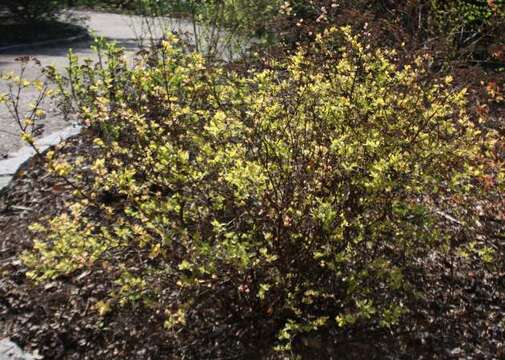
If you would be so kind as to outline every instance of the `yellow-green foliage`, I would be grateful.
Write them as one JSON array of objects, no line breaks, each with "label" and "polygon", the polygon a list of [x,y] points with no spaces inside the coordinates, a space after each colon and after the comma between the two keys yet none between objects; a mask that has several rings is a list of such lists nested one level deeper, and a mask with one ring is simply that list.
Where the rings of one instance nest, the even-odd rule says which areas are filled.
[{"label": "yellow-green foliage", "polygon": [[[29,267],[36,270],[28,273],[28,277],[33,277],[39,280],[51,280],[64,274],[67,274],[87,266],[91,266],[105,251],[110,249],[113,243],[105,240],[102,234],[95,233],[95,226],[90,222],[82,222],[80,214],[81,206],[77,204],[72,208],[71,215],[64,214],[51,220],[47,229],[39,224],[35,224],[31,226],[30,230],[44,236],[44,241],[36,240],[33,246],[35,252],[29,253],[25,253],[22,257],[25,264]],[[40,263],[41,258],[44,260]]]},{"label": "yellow-green foliage", "polygon": [[[167,312],[167,330],[188,323],[184,313],[198,300],[191,295],[204,287],[211,294],[222,283],[230,284],[234,291],[230,298],[247,299],[262,314],[269,313],[279,330],[279,349],[287,349],[296,333],[327,327],[345,327],[360,322],[375,326],[392,326],[406,310],[402,301],[411,289],[404,273],[417,258],[445,245],[450,235],[441,225],[435,210],[446,205],[455,193],[464,198],[474,194],[474,180],[482,171],[477,162],[482,138],[465,113],[464,90],[453,90],[450,77],[433,82],[426,80],[421,58],[418,63],[397,68],[392,51],[367,49],[348,29],[332,29],[319,36],[313,46],[300,50],[285,62],[269,64],[268,69],[240,75],[207,65],[199,54],[185,54],[171,37],[157,51],[141,55],[130,69],[121,51],[110,45],[101,50],[102,66],[81,65],[71,57],[71,90],[62,95],[75,106],[83,122],[96,130],[100,156],[93,159],[92,170],[96,175],[87,199],[78,214],[59,216],[25,259],[34,280],[43,280],[88,267],[106,266],[109,272],[119,274],[111,285],[110,299],[102,299],[103,312],[109,312],[109,300],[139,302],[151,307],[160,306],[166,277],[177,283],[181,296],[180,309]],[[99,202],[105,225],[98,225],[95,212],[82,211],[96,206]],[[134,271],[122,265],[133,253],[139,260]],[[66,79],[53,72],[52,76],[63,86]]]},{"label": "yellow-green foliage", "polygon": [[505,2],[502,0],[481,1],[479,2],[467,0],[457,0],[449,2],[438,0],[431,0],[430,5],[437,25],[442,29],[456,32],[455,36],[459,32],[468,32],[484,26],[494,17],[499,21],[503,23],[503,19],[505,8]]}]

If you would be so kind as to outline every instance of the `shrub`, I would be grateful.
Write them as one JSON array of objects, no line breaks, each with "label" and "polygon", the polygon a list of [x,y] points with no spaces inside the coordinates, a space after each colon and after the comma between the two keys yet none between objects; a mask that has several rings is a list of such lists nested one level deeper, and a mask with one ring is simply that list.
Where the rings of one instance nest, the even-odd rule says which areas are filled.
[{"label": "shrub", "polygon": [[4,7],[19,21],[28,23],[41,21],[55,18],[61,9],[66,5],[67,1],[65,0],[0,0],[0,8]]},{"label": "shrub", "polygon": [[435,62],[477,62],[494,66],[491,52],[494,47],[503,47],[503,36],[505,25],[505,1],[501,0],[486,1],[458,0],[453,1],[433,0],[407,1],[369,0],[347,1],[319,0],[310,2],[294,0],[286,3],[281,17],[288,21],[278,21],[279,33],[292,42],[310,39],[317,33],[326,27],[348,25],[356,29],[370,31],[379,44],[394,47],[411,55],[415,51],[431,51],[435,56]]},{"label": "shrub", "polygon": [[[283,63],[269,63],[267,68],[242,75],[207,65],[199,54],[185,54],[171,37],[157,51],[142,55],[130,69],[121,50],[108,44],[101,52],[104,60],[98,66],[82,65],[71,55],[68,78],[49,70],[49,76],[59,84],[65,105],[75,107],[83,123],[96,131],[96,154],[90,157],[93,180],[80,179],[88,198],[72,206],[72,212],[53,219],[47,227],[34,226],[39,235],[32,251],[23,257],[31,278],[40,282],[88,269],[108,274],[109,296],[96,302],[96,310],[105,316],[117,306],[142,306],[165,314],[165,329],[179,335],[223,327],[231,337],[241,319],[248,319],[247,332],[254,321],[275,331],[279,350],[288,350],[298,335],[324,329],[337,332],[359,325],[372,329],[393,326],[408,310],[405,299],[415,292],[410,282],[420,259],[433,252],[445,250],[455,237],[441,214],[449,213],[470,228],[474,223],[464,208],[478,193],[478,179],[483,175],[478,154],[489,145],[466,116],[464,90],[453,90],[450,78],[429,82],[421,62],[400,68],[394,65],[394,51],[369,49],[346,28],[328,30],[309,48],[302,49]],[[56,169],[69,169],[61,164]]]},{"label": "shrub", "polygon": [[278,12],[280,1],[256,0],[227,0],[223,1],[209,0],[168,1],[148,0],[136,0],[128,2],[124,2],[119,6],[129,10],[142,17],[141,28],[136,31],[140,36],[150,40],[155,40],[160,32],[170,32],[173,28],[173,17],[181,16],[190,20],[192,27],[191,41],[195,46],[197,51],[204,53],[209,58],[224,57],[235,58],[253,43],[265,43],[273,38],[273,23]]}]

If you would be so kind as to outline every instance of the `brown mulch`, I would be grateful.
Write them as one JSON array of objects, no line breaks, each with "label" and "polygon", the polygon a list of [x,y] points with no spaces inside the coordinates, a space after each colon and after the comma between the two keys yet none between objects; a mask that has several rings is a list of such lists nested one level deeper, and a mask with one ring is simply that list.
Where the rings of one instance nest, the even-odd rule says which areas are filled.
[{"label": "brown mulch", "polygon": [[[228,331],[200,331],[198,336],[188,334],[188,344],[176,343],[169,333],[163,329],[164,314],[139,307],[118,308],[105,316],[99,316],[94,308],[97,299],[102,299],[109,289],[105,288],[112,275],[101,270],[81,272],[36,287],[25,278],[26,270],[17,256],[31,247],[32,239],[28,226],[34,222],[43,222],[64,210],[73,197],[72,190],[60,179],[48,173],[40,160],[33,159],[23,165],[10,185],[0,193],[0,337],[7,336],[27,350],[37,350],[47,359],[179,359],[180,347],[187,346],[186,358],[201,359],[229,358],[233,359],[260,358],[259,351],[226,356],[228,349],[215,350],[219,343],[248,342],[247,349],[269,345],[260,337],[233,338]],[[301,340],[310,344],[301,352],[304,359],[505,359],[505,274],[503,266],[486,268],[470,261],[455,263],[435,255],[418,265],[427,271],[411,281],[425,297],[408,305],[415,309],[397,328],[374,333],[365,329],[341,333],[317,334]],[[58,153],[71,157],[93,151],[89,137],[85,133],[68,140]],[[498,247],[497,260],[503,262],[505,244],[498,239],[496,243]],[[210,302],[206,312],[214,305]],[[246,334],[255,334],[253,329]]]},{"label": "brown mulch", "polygon": [[[147,359],[153,358],[146,353],[157,354],[156,358],[165,352],[161,347],[151,348],[149,342],[144,343],[136,336],[149,334],[150,342],[163,345],[163,341],[156,341],[157,333],[152,329],[150,316],[135,309],[127,309],[113,319],[99,317],[92,308],[93,301],[108,290],[94,284],[100,284],[99,278],[104,274],[76,274],[66,279],[62,279],[36,287],[25,278],[26,270],[18,258],[22,252],[31,248],[32,242],[29,225],[35,222],[42,222],[61,212],[73,197],[72,190],[63,180],[48,173],[41,160],[33,158],[22,166],[8,187],[2,190],[0,196],[0,337],[9,337],[27,351],[36,349],[47,359],[91,359],[114,358]],[[69,156],[89,152],[91,148],[89,138],[84,134],[68,140],[59,152]]]}]

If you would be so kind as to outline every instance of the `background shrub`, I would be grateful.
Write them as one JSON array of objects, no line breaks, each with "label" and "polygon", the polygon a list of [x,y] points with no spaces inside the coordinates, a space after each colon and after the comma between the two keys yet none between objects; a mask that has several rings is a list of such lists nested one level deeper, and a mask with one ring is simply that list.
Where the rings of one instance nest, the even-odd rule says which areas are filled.
[{"label": "background shrub", "polygon": [[60,10],[67,4],[67,0],[0,0],[0,8],[6,8],[13,17],[19,22],[32,23],[56,18]]},{"label": "background shrub", "polygon": [[181,17],[191,21],[193,26],[191,39],[197,50],[205,54],[207,58],[223,58],[234,59],[243,54],[243,50],[253,43],[264,43],[272,40],[274,29],[273,23],[277,17],[280,1],[276,0],[272,1],[260,0],[256,1],[248,0],[191,0],[183,1],[135,0],[137,1],[122,2],[119,6],[141,16],[143,20],[142,25],[147,31],[146,40],[152,40],[152,33],[161,28],[162,32],[172,32],[172,17]]},{"label": "background shrub", "polygon": [[308,2],[295,0],[286,3],[283,9],[283,14],[277,23],[279,35],[292,44],[298,41],[306,41],[326,27],[348,25],[358,31],[363,29],[370,32],[377,43],[394,47],[409,56],[421,51],[430,52],[437,63],[445,66],[450,63],[487,65],[493,68],[499,66],[496,62],[497,58],[493,56],[496,47],[502,47],[504,43],[503,33],[505,32],[505,4],[504,0],[488,1],[472,1],[468,0],[446,1],[435,0],[405,1],[374,0],[342,1],[320,0]]}]

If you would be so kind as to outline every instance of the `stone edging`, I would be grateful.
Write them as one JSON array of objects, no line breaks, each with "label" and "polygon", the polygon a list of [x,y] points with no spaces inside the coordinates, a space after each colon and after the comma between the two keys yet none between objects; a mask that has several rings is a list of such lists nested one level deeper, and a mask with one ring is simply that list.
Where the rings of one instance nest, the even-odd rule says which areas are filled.
[{"label": "stone edging", "polygon": [[34,356],[28,353],[25,353],[18,345],[6,338],[0,340],[0,359],[15,360],[30,360],[40,359],[42,358],[36,355]]},{"label": "stone edging", "polygon": [[[3,187],[7,187],[11,180],[26,161],[32,158],[35,154],[34,150],[29,146],[25,146],[15,152],[10,154],[12,156],[0,161],[0,194]],[[81,128],[80,126],[73,126],[71,125],[67,127],[49,134],[37,140],[37,145],[40,151],[44,151],[50,147],[58,144],[62,141],[72,136],[76,135],[80,132]],[[1,355],[0,360],[2,360]]]}]

